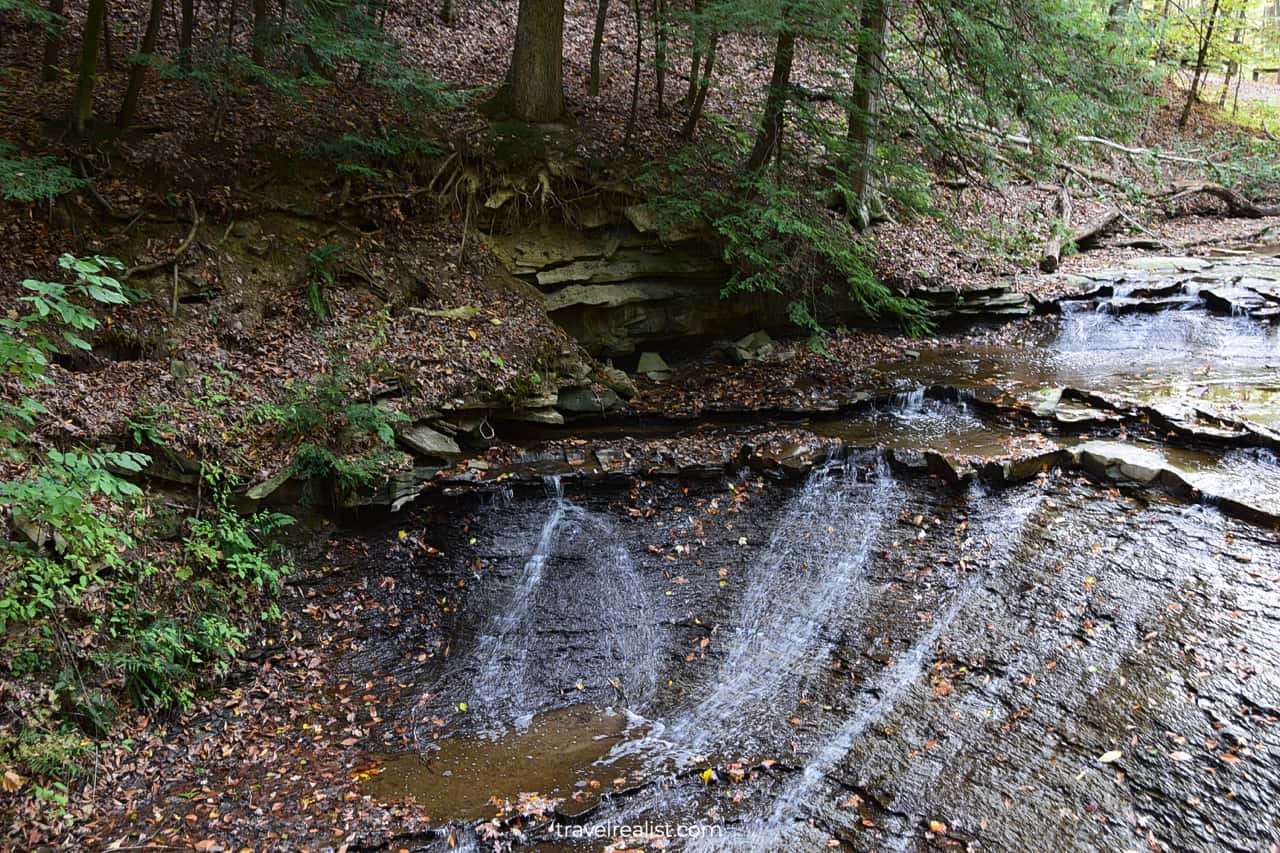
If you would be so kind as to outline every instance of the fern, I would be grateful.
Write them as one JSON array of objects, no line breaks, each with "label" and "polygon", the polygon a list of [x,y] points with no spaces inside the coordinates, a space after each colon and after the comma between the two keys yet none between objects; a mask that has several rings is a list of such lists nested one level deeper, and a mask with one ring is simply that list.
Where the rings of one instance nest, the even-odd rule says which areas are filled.
[{"label": "fern", "polygon": [[87,180],[75,175],[67,166],[57,162],[55,158],[48,156],[29,157],[17,156],[14,147],[7,143],[0,142],[0,196],[9,201],[28,202],[51,199],[62,194],[82,187],[88,184]]}]

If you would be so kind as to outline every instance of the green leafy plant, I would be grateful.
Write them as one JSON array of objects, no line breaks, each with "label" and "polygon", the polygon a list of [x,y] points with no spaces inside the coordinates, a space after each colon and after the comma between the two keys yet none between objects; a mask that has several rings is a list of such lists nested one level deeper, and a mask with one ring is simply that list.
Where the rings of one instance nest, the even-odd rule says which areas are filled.
[{"label": "green leafy plant", "polygon": [[332,286],[335,281],[335,259],[345,248],[337,244],[323,244],[310,251],[307,256],[307,280],[304,290],[304,303],[318,319],[328,319],[329,309],[324,289]]},{"label": "green leafy plant", "polygon": [[655,193],[654,209],[660,223],[677,227],[700,221],[708,223],[723,245],[723,257],[734,272],[721,294],[727,299],[744,293],[773,293],[786,297],[788,319],[812,335],[822,335],[825,330],[821,317],[838,314],[844,306],[869,319],[887,319],[914,333],[929,329],[921,303],[896,294],[877,279],[871,266],[871,249],[846,220],[812,200],[814,195],[766,174],[728,176],[719,171],[739,161],[738,155],[722,146],[704,145],[695,156],[704,160],[700,165],[690,151],[675,159],[663,173],[647,178],[661,193]]},{"label": "green leafy plant", "polygon": [[[127,477],[139,474],[150,459],[142,453],[114,449],[37,447],[27,433],[45,411],[33,393],[52,380],[47,371],[52,354],[64,347],[89,349],[85,334],[99,327],[89,304],[122,305],[129,297],[108,271],[121,267],[117,260],[64,256],[59,264],[75,277],[71,284],[30,280],[23,283],[28,313],[0,319],[0,370],[17,380],[20,396],[0,408],[0,443],[20,474],[0,482],[0,501],[26,540],[0,542],[0,662],[0,679],[17,678],[29,700],[20,716],[0,713],[0,751],[43,777],[74,778],[90,735],[106,734],[117,709],[116,695],[143,709],[186,708],[208,678],[222,676],[254,625],[248,614],[278,617],[275,601],[288,566],[272,537],[293,520],[277,512],[241,517],[230,506],[231,481],[215,469],[205,469],[211,509],[188,520],[188,534],[178,546],[163,546],[150,535],[144,491]],[[32,788],[54,814],[66,805],[67,785],[56,778],[37,782]]]},{"label": "green leafy plant", "polygon": [[19,156],[12,145],[0,140],[0,196],[9,201],[30,202],[50,199],[88,184],[87,180],[76,175],[68,167],[49,156]]}]

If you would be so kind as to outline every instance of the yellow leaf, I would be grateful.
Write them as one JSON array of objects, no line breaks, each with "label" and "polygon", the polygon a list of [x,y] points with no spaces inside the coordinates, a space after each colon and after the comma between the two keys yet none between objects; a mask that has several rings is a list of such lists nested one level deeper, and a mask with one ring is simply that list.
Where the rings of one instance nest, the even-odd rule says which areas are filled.
[{"label": "yellow leaf", "polygon": [[11,793],[15,792],[21,788],[25,782],[25,779],[15,771],[11,769],[5,771],[2,777],[0,777],[0,787],[6,792]]},{"label": "yellow leaf", "polygon": [[709,767],[701,773],[700,777],[704,784],[710,784],[714,777],[714,771]]}]

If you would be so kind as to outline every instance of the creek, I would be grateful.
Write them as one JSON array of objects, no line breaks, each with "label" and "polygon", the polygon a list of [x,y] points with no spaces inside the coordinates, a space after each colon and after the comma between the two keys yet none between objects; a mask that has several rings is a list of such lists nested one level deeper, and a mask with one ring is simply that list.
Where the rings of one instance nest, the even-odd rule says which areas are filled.
[{"label": "creek", "polygon": [[[1057,416],[1057,447],[1094,447],[1099,436],[1152,455],[1204,493],[1280,509],[1280,471],[1270,430],[1280,416],[1280,335],[1248,310],[1220,310],[1186,269],[1121,270],[1010,345],[959,343],[892,367],[901,384],[879,406],[813,427],[842,444],[797,480],[774,480],[744,466],[718,479],[644,478],[596,483],[548,477],[543,487],[496,490],[452,507],[460,571],[435,569],[427,558],[370,554],[380,569],[448,604],[429,654],[379,658],[369,645],[341,665],[391,672],[417,699],[401,720],[417,748],[385,754],[367,792],[385,803],[416,797],[444,827],[427,849],[488,849],[495,827],[508,831],[513,810],[531,814],[526,834],[500,838],[537,849],[601,849],[778,850],[864,849],[1263,850],[1280,840],[1280,551],[1274,524],[1249,522],[1215,500],[1176,499],[1138,476],[1051,467],[1000,488],[973,479],[957,483],[889,464],[895,451],[926,450],[978,458],[1002,452],[1028,425],[989,416],[995,393]],[[1246,433],[1205,432],[1217,442],[1120,435],[1091,396],[1248,423]],[[439,508],[395,522],[415,537],[442,523]]]}]

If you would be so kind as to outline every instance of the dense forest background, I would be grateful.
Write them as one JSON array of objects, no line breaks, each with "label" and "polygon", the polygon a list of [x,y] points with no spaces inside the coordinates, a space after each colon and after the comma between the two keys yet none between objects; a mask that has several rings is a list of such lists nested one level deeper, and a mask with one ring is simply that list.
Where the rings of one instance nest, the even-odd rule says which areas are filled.
[{"label": "dense forest background", "polygon": [[[814,364],[834,364],[887,335],[929,335],[935,326],[916,288],[969,286],[1061,264],[1108,233],[1136,248],[1166,248],[1170,224],[1208,215],[1223,228],[1280,214],[1280,3],[1273,0],[746,0],[369,0],[0,1],[0,365],[0,488],[7,545],[0,559],[0,761],[16,844],[76,832],[94,817],[81,798],[121,721],[184,712],[261,635],[288,631],[276,599],[289,568],[278,537],[292,521],[265,501],[288,480],[316,505],[347,506],[416,466],[403,451],[404,427],[465,401],[545,413],[567,381],[635,392],[622,371],[584,351],[549,317],[538,293],[504,272],[482,235],[551,224],[606,234],[619,226],[667,239],[696,232],[726,273],[718,296],[767,325],[806,337]],[[464,435],[490,437],[488,420],[457,421]]]}]

